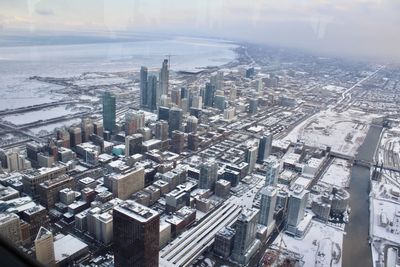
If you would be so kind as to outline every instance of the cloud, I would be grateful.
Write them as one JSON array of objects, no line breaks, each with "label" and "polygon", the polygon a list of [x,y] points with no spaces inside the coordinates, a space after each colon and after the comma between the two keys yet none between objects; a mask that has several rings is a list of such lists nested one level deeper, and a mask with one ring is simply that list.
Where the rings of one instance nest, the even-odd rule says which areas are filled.
[{"label": "cloud", "polygon": [[55,14],[53,10],[52,9],[36,8],[35,10],[36,14],[43,16],[54,16]]}]

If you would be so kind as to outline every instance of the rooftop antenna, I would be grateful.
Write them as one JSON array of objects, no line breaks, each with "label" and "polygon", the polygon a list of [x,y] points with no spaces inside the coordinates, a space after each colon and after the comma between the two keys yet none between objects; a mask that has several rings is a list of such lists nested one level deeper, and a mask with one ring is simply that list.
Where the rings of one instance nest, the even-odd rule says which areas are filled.
[{"label": "rooftop antenna", "polygon": [[168,57],[168,69],[170,69],[171,56],[176,56],[178,55],[168,54],[164,56]]}]

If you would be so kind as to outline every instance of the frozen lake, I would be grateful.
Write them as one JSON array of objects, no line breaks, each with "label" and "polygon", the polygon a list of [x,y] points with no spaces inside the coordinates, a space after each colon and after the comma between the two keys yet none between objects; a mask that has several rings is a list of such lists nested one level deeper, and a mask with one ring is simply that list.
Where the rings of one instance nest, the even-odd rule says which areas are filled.
[{"label": "frozen lake", "polygon": [[51,85],[27,79],[32,76],[68,77],[77,76],[85,72],[103,72],[136,71],[143,65],[151,69],[160,68],[162,61],[166,55],[171,55],[171,69],[176,71],[180,70],[193,71],[209,66],[217,66],[225,64],[236,58],[233,50],[238,45],[217,40],[179,37],[169,39],[155,40],[154,39],[135,41],[64,45],[41,45],[6,47],[0,47],[0,110],[50,102],[60,98],[51,90],[61,89],[55,85]]}]

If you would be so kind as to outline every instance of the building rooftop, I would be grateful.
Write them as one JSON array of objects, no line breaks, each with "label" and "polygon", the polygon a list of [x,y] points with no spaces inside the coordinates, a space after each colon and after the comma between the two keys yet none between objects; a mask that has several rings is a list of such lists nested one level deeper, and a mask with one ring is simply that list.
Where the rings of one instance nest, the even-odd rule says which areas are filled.
[{"label": "building rooftop", "polygon": [[228,226],[223,228],[219,231],[218,231],[217,235],[226,237],[227,238],[232,238],[235,234],[235,229],[234,229],[231,227]]},{"label": "building rooftop", "polygon": [[34,214],[43,210],[45,210],[45,208],[44,207],[40,205],[37,205],[24,211],[26,214],[30,215]]},{"label": "building rooftop", "polygon": [[40,186],[45,187],[43,188],[48,188],[54,186],[63,182],[67,180],[72,180],[73,178],[69,176],[64,174],[54,178],[46,181],[40,184]]},{"label": "building rooftop", "polygon": [[130,200],[126,200],[119,205],[115,207],[114,206],[114,210],[120,212],[141,222],[145,222],[150,220],[160,215],[157,212],[149,208],[134,201]]},{"label": "building rooftop", "polygon": [[17,215],[13,213],[0,213],[0,224],[3,224],[11,220],[13,220],[20,217],[17,216],[19,215]]},{"label": "building rooftop", "polygon": [[52,238],[52,234],[51,231],[41,226],[36,237],[35,241],[45,239],[49,237],[50,235]]},{"label": "building rooftop", "polygon": [[77,253],[82,250],[86,249],[88,247],[85,243],[71,235],[67,235],[59,239],[54,242],[54,246],[55,258],[56,262],[59,262],[64,260]]}]

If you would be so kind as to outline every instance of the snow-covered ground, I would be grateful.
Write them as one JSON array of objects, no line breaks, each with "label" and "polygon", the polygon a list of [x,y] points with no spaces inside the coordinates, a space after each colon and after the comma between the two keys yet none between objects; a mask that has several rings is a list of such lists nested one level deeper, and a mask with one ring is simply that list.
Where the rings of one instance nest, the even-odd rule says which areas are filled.
[{"label": "snow-covered ground", "polygon": [[341,93],[345,91],[347,89],[341,86],[331,85],[327,85],[323,87],[323,89],[334,92]]},{"label": "snow-covered ground", "polygon": [[352,156],[355,156],[357,150],[364,140],[368,131],[370,123],[375,116],[354,110],[348,110],[342,113],[338,113],[332,110],[325,110],[314,115],[293,129],[284,139],[294,142],[298,139],[304,140],[307,145],[316,146],[324,145],[332,147],[332,151]]},{"label": "snow-covered ground", "polygon": [[372,181],[372,186],[370,196],[370,236],[372,244],[371,247],[374,265],[375,266],[383,266],[385,260],[385,250],[390,246],[400,246],[400,188],[394,185],[381,182]]},{"label": "snow-covered ground", "polygon": [[39,110],[12,115],[4,116],[3,120],[11,123],[15,125],[20,125],[35,122],[41,120],[46,120],[65,116],[73,114],[84,111],[91,110],[88,106],[81,105],[77,105],[73,110],[64,105],[61,106],[58,106],[50,108]]},{"label": "snow-covered ground", "polygon": [[349,186],[350,178],[350,171],[351,167],[350,163],[346,160],[337,158],[335,158],[332,163],[325,172],[320,180],[320,182],[326,183],[331,185],[334,186],[345,188]]},{"label": "snow-covered ground", "polygon": [[376,156],[378,161],[383,163],[387,166],[400,167],[400,161],[399,157],[400,151],[400,126],[396,126],[383,132],[378,152]]},{"label": "snow-covered ground", "polygon": [[[273,244],[277,246],[281,245],[285,249],[303,255],[304,266],[337,266],[341,266],[342,258],[342,253],[341,249],[343,241],[343,232],[337,229],[328,226],[320,222],[312,221],[312,225],[310,229],[303,239],[299,240],[282,233],[276,239]],[[340,257],[338,261],[333,260],[333,254],[340,255]],[[280,241],[283,237],[283,242]]]}]

